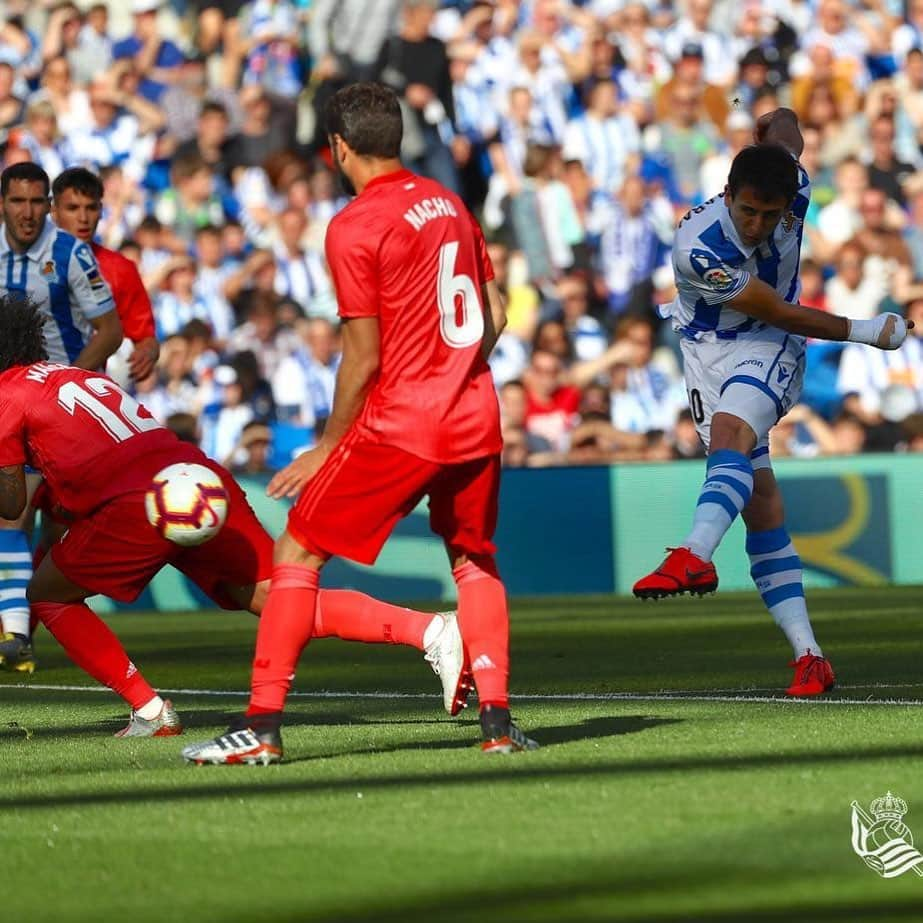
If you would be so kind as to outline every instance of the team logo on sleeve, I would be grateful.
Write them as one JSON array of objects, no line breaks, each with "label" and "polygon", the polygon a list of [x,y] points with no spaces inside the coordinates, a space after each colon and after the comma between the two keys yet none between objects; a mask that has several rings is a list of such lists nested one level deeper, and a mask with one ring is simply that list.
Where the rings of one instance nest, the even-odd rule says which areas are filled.
[{"label": "team logo on sleeve", "polygon": [[709,287],[717,291],[723,291],[733,286],[734,279],[726,267],[714,254],[702,249],[695,248],[690,253],[690,263],[693,269]]},{"label": "team logo on sleeve", "polygon": [[89,249],[84,243],[75,248],[74,254],[79,264],[84,271],[88,272],[96,268],[96,262]]}]

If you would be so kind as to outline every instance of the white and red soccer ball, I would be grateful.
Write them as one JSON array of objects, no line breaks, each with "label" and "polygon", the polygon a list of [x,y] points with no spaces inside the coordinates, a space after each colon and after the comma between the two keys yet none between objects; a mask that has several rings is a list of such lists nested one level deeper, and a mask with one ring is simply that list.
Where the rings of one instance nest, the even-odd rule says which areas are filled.
[{"label": "white and red soccer ball", "polygon": [[178,463],[166,467],[155,475],[145,497],[145,507],[148,521],[166,539],[180,546],[193,546],[201,544],[213,538],[223,526],[227,517],[229,497],[219,475],[206,466],[192,463]]}]

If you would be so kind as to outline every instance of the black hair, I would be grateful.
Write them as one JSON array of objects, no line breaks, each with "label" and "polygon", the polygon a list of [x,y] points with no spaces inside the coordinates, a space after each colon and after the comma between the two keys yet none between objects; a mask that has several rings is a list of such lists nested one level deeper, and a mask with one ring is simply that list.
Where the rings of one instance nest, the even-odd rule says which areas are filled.
[{"label": "black hair", "polygon": [[744,147],[733,160],[728,180],[728,188],[732,197],[736,196],[743,187],[749,187],[761,201],[766,202],[783,197],[788,204],[794,199],[799,187],[798,167],[790,152],[780,145],[768,143]]},{"label": "black hair", "polygon": [[11,292],[0,295],[0,373],[16,366],[24,366],[48,359],[43,337],[43,319],[36,304],[22,293]]},{"label": "black hair", "polygon": [[11,182],[16,181],[39,182],[43,183],[46,197],[50,191],[50,183],[48,175],[42,167],[30,161],[14,164],[4,169],[0,177],[0,197],[6,197]]},{"label": "black hair", "polygon": [[52,185],[52,195],[56,200],[64,191],[73,190],[97,201],[102,201],[104,190],[102,180],[98,175],[83,167],[73,167],[64,170],[56,177]]},{"label": "black hair", "polygon": [[226,106],[218,100],[206,100],[202,105],[199,114],[200,117],[206,114],[219,114],[226,118],[228,117],[228,112]]},{"label": "black hair", "polygon": [[360,82],[343,87],[331,97],[326,110],[326,128],[328,136],[338,135],[358,155],[386,159],[399,158],[403,129],[402,115],[398,99],[394,91],[384,85],[368,82]]}]

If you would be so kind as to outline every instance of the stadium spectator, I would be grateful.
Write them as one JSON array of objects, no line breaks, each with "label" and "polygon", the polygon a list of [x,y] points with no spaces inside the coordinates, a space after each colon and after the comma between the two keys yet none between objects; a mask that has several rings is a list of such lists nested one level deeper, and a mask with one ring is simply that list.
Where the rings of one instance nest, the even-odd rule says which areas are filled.
[{"label": "stadium spectator", "polygon": [[460,186],[455,158],[461,159],[463,144],[457,137],[455,125],[455,108],[448,59],[444,43],[429,32],[439,0],[404,0],[399,33],[384,42],[378,66],[381,80],[397,92],[402,100],[404,128],[403,158],[412,169],[439,182],[453,192],[459,192]]},{"label": "stadium spectator", "polygon": [[112,47],[112,55],[115,60],[129,59],[136,67],[141,78],[138,91],[146,99],[154,103],[159,103],[168,85],[175,79],[175,72],[184,61],[184,54],[173,42],[162,37],[158,28],[158,14],[164,0],[132,0],[131,7],[133,23],[133,31],[131,35],[114,43]]},{"label": "stadium spectator", "polygon": [[566,160],[577,160],[582,162],[597,189],[611,192],[622,187],[626,174],[635,172],[638,165],[641,140],[637,125],[630,115],[620,111],[615,81],[608,77],[597,80],[587,94],[587,105],[584,114],[570,121],[567,126],[563,142],[563,155]]},{"label": "stadium spectator", "polygon": [[542,350],[536,350],[531,355],[529,364],[523,375],[527,404],[524,424],[528,434],[544,439],[554,451],[566,451],[570,433],[576,424],[581,394],[579,388],[565,383],[563,362],[556,354]]}]

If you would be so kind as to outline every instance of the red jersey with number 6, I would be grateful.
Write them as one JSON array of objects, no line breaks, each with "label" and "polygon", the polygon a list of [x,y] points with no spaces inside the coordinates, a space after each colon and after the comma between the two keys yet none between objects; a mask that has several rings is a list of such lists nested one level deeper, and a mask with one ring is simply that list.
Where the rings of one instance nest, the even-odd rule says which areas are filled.
[{"label": "red jersey with number 6", "polygon": [[0,466],[28,464],[42,473],[56,501],[69,513],[79,516],[87,514],[115,496],[146,487],[149,480],[180,447],[198,452],[194,446],[186,446],[110,379],[96,372],[44,362],[26,366],[17,366],[0,373]]},{"label": "red jersey with number 6", "polygon": [[460,199],[438,183],[401,170],[374,179],[330,222],[326,239],[326,255],[336,289],[340,315],[345,318],[378,317],[380,328],[380,370],[356,423],[382,444],[395,446],[429,461],[451,464],[499,453],[501,445],[498,402],[489,368],[480,351],[485,327],[481,287],[494,276],[480,227]]}]

